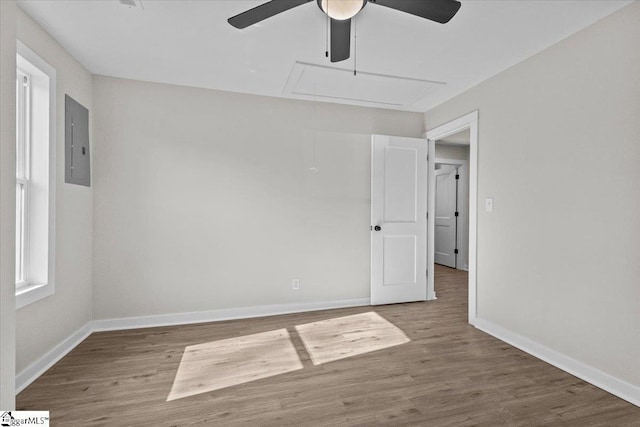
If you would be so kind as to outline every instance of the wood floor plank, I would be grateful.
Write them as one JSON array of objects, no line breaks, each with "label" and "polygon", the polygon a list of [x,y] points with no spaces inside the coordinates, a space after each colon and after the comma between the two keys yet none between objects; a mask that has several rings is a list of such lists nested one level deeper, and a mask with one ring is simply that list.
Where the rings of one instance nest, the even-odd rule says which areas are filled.
[{"label": "wood floor plank", "polygon": [[295,327],[304,345],[314,364],[317,365],[372,352],[378,350],[404,344],[409,341],[404,332],[374,312],[369,312],[299,325]]},{"label": "wood floor plank", "polygon": [[[340,426],[581,426],[640,426],[640,409],[541,361],[468,325],[466,273],[438,266],[436,272],[437,301],[332,310],[234,321],[122,331],[94,333],[17,397],[18,410],[51,410],[52,426],[296,426],[305,425]],[[166,402],[186,347],[272,331],[286,328],[303,365],[303,369]],[[375,312],[404,332],[410,341],[403,344],[313,366],[295,326],[364,313]]]}]

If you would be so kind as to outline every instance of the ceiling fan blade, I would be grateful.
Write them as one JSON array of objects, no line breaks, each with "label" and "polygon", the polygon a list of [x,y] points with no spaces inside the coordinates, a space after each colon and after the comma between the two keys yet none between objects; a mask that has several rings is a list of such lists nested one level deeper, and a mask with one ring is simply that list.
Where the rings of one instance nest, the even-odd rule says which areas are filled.
[{"label": "ceiling fan blade", "polygon": [[241,13],[228,19],[229,24],[239,29],[242,29],[283,12],[309,2],[314,0],[273,0]]},{"label": "ceiling fan blade", "polygon": [[349,58],[350,54],[350,42],[351,20],[339,20],[331,19],[330,32],[331,39],[330,46],[331,62],[338,62]]},{"label": "ceiling fan blade", "polygon": [[461,7],[461,3],[456,0],[369,0],[369,2],[394,9],[427,19],[443,24],[449,22]]}]

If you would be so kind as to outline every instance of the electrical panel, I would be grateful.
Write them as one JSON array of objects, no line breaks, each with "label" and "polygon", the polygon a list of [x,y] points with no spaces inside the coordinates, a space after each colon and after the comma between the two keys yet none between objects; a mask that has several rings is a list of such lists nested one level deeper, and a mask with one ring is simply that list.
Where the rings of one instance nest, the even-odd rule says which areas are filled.
[{"label": "electrical panel", "polygon": [[65,98],[65,182],[90,187],[90,160],[89,127],[89,111],[84,107],[68,95]]}]

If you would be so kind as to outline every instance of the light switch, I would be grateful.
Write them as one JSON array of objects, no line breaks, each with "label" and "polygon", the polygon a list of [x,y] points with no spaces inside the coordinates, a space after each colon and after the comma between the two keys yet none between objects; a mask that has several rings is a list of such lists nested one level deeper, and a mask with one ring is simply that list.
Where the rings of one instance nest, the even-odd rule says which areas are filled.
[{"label": "light switch", "polygon": [[493,210],[493,198],[486,198],[485,201],[485,211],[488,212],[492,212]]}]

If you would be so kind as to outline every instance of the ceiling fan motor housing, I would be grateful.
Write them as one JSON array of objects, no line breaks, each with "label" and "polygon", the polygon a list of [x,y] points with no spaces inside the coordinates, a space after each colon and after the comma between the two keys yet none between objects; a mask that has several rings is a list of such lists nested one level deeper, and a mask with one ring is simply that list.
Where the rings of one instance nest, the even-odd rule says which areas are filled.
[{"label": "ceiling fan motor housing", "polygon": [[367,4],[368,0],[316,0],[319,7],[324,13],[333,19],[341,21],[353,18]]}]

